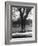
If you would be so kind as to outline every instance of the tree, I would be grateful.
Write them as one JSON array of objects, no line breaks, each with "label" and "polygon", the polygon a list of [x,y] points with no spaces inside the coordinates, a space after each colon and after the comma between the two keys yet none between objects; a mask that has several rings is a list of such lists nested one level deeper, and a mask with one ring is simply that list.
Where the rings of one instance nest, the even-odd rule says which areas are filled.
[{"label": "tree", "polygon": [[[21,21],[21,27],[22,29],[21,31],[22,33],[25,28],[27,19],[26,21],[26,17],[27,18],[29,13],[33,7],[26,7],[26,9],[25,8],[21,8],[19,9],[20,13]],[[26,10],[26,13],[24,17],[23,17],[25,10]]]}]

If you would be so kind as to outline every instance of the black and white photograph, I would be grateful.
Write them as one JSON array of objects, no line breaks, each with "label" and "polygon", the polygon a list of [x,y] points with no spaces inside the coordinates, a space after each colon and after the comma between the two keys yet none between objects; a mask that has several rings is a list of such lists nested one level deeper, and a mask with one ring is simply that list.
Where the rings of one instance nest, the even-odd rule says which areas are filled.
[{"label": "black and white photograph", "polygon": [[5,13],[6,17],[6,25],[5,38],[6,40],[5,41],[6,45],[8,43],[16,43],[23,42],[28,43],[32,41],[33,43],[33,41],[36,42],[36,28],[35,25],[36,27],[35,23],[36,25],[35,21],[36,19],[35,18],[37,14],[36,13],[37,9],[36,11],[37,7],[36,8],[37,5],[33,3],[34,4],[30,3],[20,3],[16,2],[18,3],[14,2],[16,3],[12,2],[7,2],[5,3],[5,7],[6,15]]},{"label": "black and white photograph", "polygon": [[12,28],[11,26],[12,30],[11,29],[12,33],[10,34],[12,34],[12,38],[25,38],[32,37],[32,32],[31,34],[32,30],[32,23],[33,15],[32,11],[35,12],[33,11],[34,9],[35,8],[31,7],[27,6],[29,7],[25,6],[24,8],[20,7],[13,7],[13,5],[11,11],[12,23],[11,21]]}]

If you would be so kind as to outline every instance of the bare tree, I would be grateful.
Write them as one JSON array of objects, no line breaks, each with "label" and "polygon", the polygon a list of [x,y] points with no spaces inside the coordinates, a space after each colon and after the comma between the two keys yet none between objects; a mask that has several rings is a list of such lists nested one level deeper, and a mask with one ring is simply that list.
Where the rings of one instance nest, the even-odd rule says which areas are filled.
[{"label": "bare tree", "polygon": [[26,21],[26,17],[27,18],[30,11],[31,11],[32,7],[27,7],[26,10],[26,15],[25,15],[23,19],[23,17],[25,9],[26,8],[21,8],[19,9],[20,13],[21,21],[21,28],[22,28],[21,32],[23,32],[23,29],[25,29],[27,19]]}]

